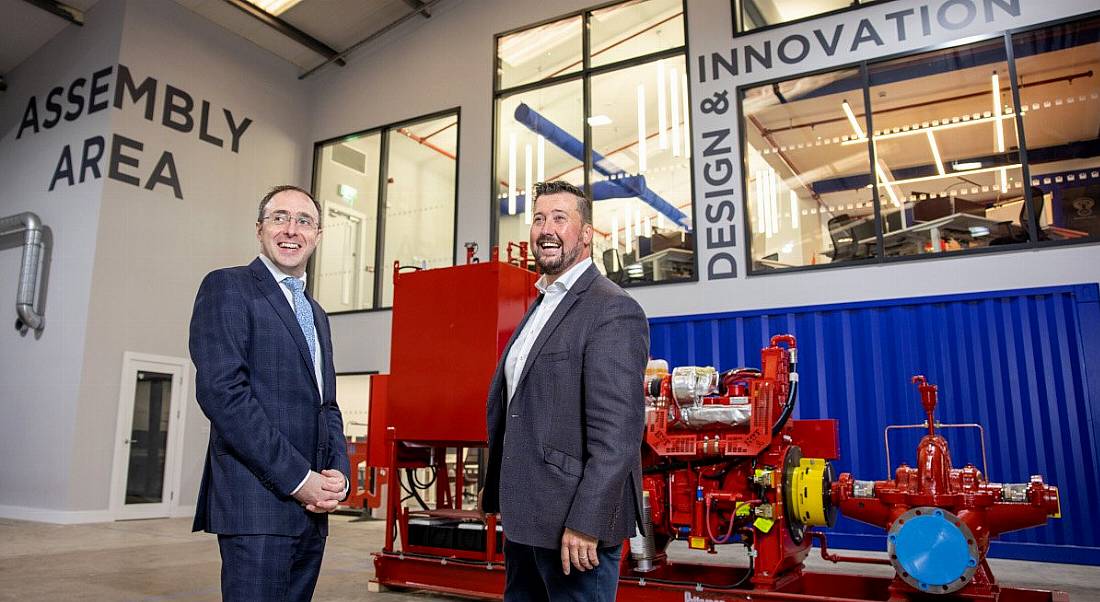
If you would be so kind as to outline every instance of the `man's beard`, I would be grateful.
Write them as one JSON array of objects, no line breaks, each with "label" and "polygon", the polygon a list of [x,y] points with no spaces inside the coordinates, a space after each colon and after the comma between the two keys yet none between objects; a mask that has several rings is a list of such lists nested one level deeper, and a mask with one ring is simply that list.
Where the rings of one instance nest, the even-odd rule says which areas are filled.
[{"label": "man's beard", "polygon": [[559,275],[575,262],[577,258],[580,254],[583,246],[579,244],[567,251],[564,243],[561,243],[561,252],[556,260],[547,260],[543,258],[541,247],[537,243],[534,248],[534,254],[536,262],[542,273],[553,276]]}]

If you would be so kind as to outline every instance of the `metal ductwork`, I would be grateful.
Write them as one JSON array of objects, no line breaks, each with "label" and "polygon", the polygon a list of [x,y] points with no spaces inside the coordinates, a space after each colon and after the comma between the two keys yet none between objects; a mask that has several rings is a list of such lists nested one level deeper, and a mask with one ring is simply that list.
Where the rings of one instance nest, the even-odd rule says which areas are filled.
[{"label": "metal ductwork", "polygon": [[23,248],[16,302],[17,318],[15,328],[24,334],[29,328],[39,332],[44,328],[44,318],[41,305],[39,284],[48,252],[48,237],[39,217],[32,212],[25,212],[6,217],[0,218],[0,239],[23,233]]}]

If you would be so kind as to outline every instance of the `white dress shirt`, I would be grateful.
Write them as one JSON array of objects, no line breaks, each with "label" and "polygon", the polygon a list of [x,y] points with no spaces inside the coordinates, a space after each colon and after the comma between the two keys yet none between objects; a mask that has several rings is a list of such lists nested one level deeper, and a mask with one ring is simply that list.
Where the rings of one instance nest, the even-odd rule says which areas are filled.
[{"label": "white dress shirt", "polygon": [[[260,254],[259,258],[267,268],[283,293],[293,313],[294,309],[293,294],[289,287],[284,284],[283,279],[294,276],[282,272],[267,256]],[[313,368],[322,404],[324,403],[321,350],[319,344],[319,336],[314,335]],[[301,489],[309,478],[309,471],[291,494],[294,495]],[[345,488],[344,492],[345,498],[350,484],[345,475]],[[303,274],[301,278],[304,286],[307,282],[307,274]]]},{"label": "white dress shirt", "polygon": [[544,296],[515,340],[507,356],[505,366],[505,375],[507,390],[507,403],[511,401],[534,343],[549,319],[561,302],[567,292],[593,262],[591,258],[586,258],[562,274],[551,284],[546,283],[546,274],[536,282],[535,286]]}]

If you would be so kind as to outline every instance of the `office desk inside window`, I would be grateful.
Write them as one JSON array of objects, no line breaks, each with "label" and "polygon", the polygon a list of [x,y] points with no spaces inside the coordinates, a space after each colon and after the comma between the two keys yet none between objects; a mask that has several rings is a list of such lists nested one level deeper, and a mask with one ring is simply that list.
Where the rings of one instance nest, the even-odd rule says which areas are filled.
[{"label": "office desk inside window", "polygon": [[[964,238],[968,240],[989,235],[994,227],[1001,222],[976,215],[965,213],[954,213],[949,215],[931,220],[916,223],[905,228],[884,233],[884,240],[888,243],[906,241],[911,241],[918,244],[918,252],[925,252],[923,243],[930,242],[931,246],[931,252],[939,252],[943,247],[944,233],[951,232],[954,238]],[[860,244],[872,244],[876,243],[876,237],[872,236],[860,239]]]},{"label": "office desk inside window", "polygon": [[[683,279],[690,278],[694,270],[693,251],[677,248],[668,248],[640,258],[637,262],[644,268],[647,276],[652,273],[652,281]],[[625,269],[630,272],[630,265]]]}]

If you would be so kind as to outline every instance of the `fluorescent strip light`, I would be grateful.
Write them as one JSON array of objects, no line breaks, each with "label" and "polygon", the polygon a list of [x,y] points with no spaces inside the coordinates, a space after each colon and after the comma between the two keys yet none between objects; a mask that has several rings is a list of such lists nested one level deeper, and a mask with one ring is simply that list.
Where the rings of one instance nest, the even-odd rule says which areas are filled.
[{"label": "fluorescent strip light", "polygon": [[966,171],[978,169],[982,168],[983,163],[979,162],[956,162],[951,164],[954,171]]},{"label": "fluorescent strip light", "polygon": [[769,196],[771,224],[771,229],[774,234],[779,234],[778,190],[780,184],[777,173],[773,170],[769,169],[769,174],[770,178],[769,185]]},{"label": "fluorescent strip light", "polygon": [[756,230],[757,234],[765,233],[766,229],[765,203],[764,200],[764,182],[767,172],[763,170],[757,170],[755,181],[756,203]]},{"label": "fluorescent strip light", "polygon": [[1002,166],[999,172],[999,177],[1001,184],[1000,189],[1002,194],[1007,193],[1008,191],[1007,168]]},{"label": "fluorescent strip light", "polygon": [[[925,127],[912,128],[912,129],[905,131],[876,133],[873,137],[876,141],[915,135],[919,135],[926,131],[939,131],[990,122],[1000,119],[1012,119],[1011,113],[1000,117],[990,116],[949,123],[942,123]],[[841,145],[862,144],[866,144],[865,140],[850,139],[841,142]]]},{"label": "fluorescent strip light", "polygon": [[643,227],[642,231],[645,236],[651,238],[653,234],[651,218],[649,215],[644,216]]},{"label": "fluorescent strip light", "polygon": [[637,150],[638,160],[638,167],[637,172],[641,174],[645,173],[647,169],[647,134],[645,108],[646,106],[646,97],[644,84],[639,84],[637,88],[637,114],[638,130],[637,134],[638,146]]},{"label": "fluorescent strip light", "polygon": [[666,228],[664,216],[662,214],[658,214],[657,219],[657,230],[663,230]]},{"label": "fluorescent strip light", "polygon": [[928,130],[926,132],[929,143],[939,174],[944,176],[946,173],[942,160],[934,135],[932,131]]},{"label": "fluorescent strip light", "polygon": [[842,108],[856,134],[857,138],[862,139],[866,137],[866,136],[854,114],[847,100],[842,100]]},{"label": "fluorescent strip light", "polygon": [[278,16],[300,2],[302,0],[245,0],[273,16]]},{"label": "fluorescent strip light", "polygon": [[545,138],[542,134],[537,137],[537,149],[536,153],[537,157],[536,162],[536,182],[545,182]]},{"label": "fluorescent strip light", "polygon": [[682,101],[683,115],[683,150],[684,158],[691,159],[691,136],[689,124],[690,120],[690,105],[688,95],[688,83],[686,71],[681,78]]},{"label": "fluorescent strip light", "polygon": [[905,184],[950,178],[954,178],[963,175],[991,172],[1000,169],[1013,169],[1021,167],[1020,163],[1003,166],[996,166],[979,169],[970,170],[951,173],[943,176],[938,175],[919,177],[893,181],[893,185]]},{"label": "fluorescent strip light", "polygon": [[611,248],[617,250],[619,245],[618,220],[618,215],[613,214],[611,218]]},{"label": "fluorescent strip light", "polygon": [[624,228],[625,250],[626,255],[632,253],[632,241],[630,219],[631,212],[628,206],[624,208]]},{"label": "fluorescent strip light", "polygon": [[595,127],[612,124],[611,118],[606,115],[596,115],[588,118],[587,120],[588,126]]},{"label": "fluorescent strip light", "polygon": [[508,192],[507,211],[508,215],[515,215],[517,211],[516,208],[516,180],[517,176],[516,155],[516,136],[514,132],[509,135],[508,160]]},{"label": "fluorescent strip light", "polygon": [[674,158],[680,156],[680,118],[679,101],[680,97],[679,84],[679,78],[675,68],[669,68],[669,75],[670,84],[671,132],[672,154]]},{"label": "fluorescent strip light", "polygon": [[998,153],[1005,153],[1005,143],[1003,129],[1001,120],[1002,118],[1002,106],[1000,101],[999,76],[995,70],[992,75],[993,109],[993,115],[995,119],[996,139],[996,149]]},{"label": "fluorescent strip light", "polygon": [[[876,171],[879,177],[880,183],[885,187],[893,205],[898,208],[902,208],[902,205],[896,192],[893,187],[889,177],[887,175],[885,170],[880,162],[876,159]],[[892,183],[896,184],[897,182]]]},{"label": "fluorescent strip light", "polygon": [[532,203],[534,186],[533,177],[533,163],[532,148],[530,144],[525,144],[525,150],[524,180],[525,186],[524,192],[525,194],[525,224],[531,225],[532,221]]},{"label": "fluorescent strip light", "polygon": [[633,219],[634,234],[635,238],[642,235],[641,214],[640,209],[636,208],[634,211],[634,221]]},{"label": "fluorescent strip light", "polygon": [[666,130],[667,125],[666,108],[666,85],[665,78],[664,61],[662,60],[657,62],[657,100],[659,148],[663,150],[668,148],[668,138]]},{"label": "fluorescent strip light", "polygon": [[791,215],[791,228],[797,230],[799,227],[799,212],[800,202],[795,190],[789,190],[790,207]]}]

